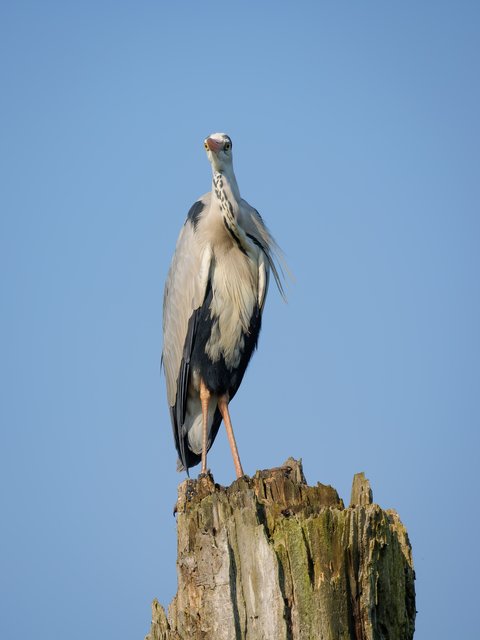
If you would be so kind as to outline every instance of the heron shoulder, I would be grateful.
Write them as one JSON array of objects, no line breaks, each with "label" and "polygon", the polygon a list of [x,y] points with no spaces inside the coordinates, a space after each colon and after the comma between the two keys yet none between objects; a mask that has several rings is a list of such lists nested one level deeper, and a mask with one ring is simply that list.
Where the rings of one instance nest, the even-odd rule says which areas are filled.
[{"label": "heron shoulder", "polygon": [[186,217],[185,224],[189,223],[193,225],[194,231],[196,231],[200,220],[203,214],[204,216],[210,204],[211,198],[211,193],[209,192],[200,197],[190,208]]}]

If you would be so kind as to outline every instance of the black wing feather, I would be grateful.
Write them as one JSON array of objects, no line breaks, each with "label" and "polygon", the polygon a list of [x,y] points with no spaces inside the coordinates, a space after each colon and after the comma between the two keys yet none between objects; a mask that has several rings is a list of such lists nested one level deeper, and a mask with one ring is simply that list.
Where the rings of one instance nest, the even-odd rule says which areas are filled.
[{"label": "black wing feather", "polygon": [[[189,468],[194,466],[201,461],[201,456],[191,451],[188,446],[188,434],[184,427],[187,405],[188,388],[191,368],[191,359],[198,330],[198,325],[202,315],[203,308],[211,300],[211,286],[209,281],[207,288],[204,302],[201,307],[195,310],[189,320],[187,330],[180,369],[177,382],[176,404],[170,408],[171,419],[175,443],[180,462],[187,472]],[[210,440],[208,444],[208,450],[212,446],[219,429],[222,419],[217,407],[210,432]]]},{"label": "black wing feather", "polygon": [[173,430],[176,448],[181,462],[187,471],[189,466],[187,458],[189,453],[187,442],[187,434],[184,428],[190,371],[190,358],[193,348],[198,320],[198,310],[195,310],[189,320],[188,325],[177,383],[177,391],[175,405],[170,410]]}]

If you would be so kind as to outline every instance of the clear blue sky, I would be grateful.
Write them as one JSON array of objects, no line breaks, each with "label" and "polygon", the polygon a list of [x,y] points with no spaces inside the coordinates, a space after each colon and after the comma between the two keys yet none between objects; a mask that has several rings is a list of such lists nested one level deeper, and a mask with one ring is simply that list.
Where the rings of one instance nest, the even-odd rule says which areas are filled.
[{"label": "clear blue sky", "polygon": [[[480,10],[478,2],[245,2],[241,3],[195,2],[2,2],[0,13],[0,271],[1,275],[0,638],[29,637],[45,640],[141,639],[148,630],[153,596],[167,605],[176,590],[174,504],[179,476],[160,369],[162,288],[179,229],[191,204],[210,187],[210,169],[201,143],[208,133],[225,130],[233,138],[236,171],[242,195],[260,210],[286,254],[296,280],[289,288],[287,306],[271,287],[259,348],[231,409],[245,472],[280,464],[290,455],[303,458],[308,481],[333,484],[347,502],[353,473],[364,470],[382,507],[397,509],[410,533],[417,576],[417,640],[471,638],[478,635],[478,482],[480,395],[480,225],[479,126]],[[208,460],[217,481],[226,484],[235,477],[223,429]]]}]

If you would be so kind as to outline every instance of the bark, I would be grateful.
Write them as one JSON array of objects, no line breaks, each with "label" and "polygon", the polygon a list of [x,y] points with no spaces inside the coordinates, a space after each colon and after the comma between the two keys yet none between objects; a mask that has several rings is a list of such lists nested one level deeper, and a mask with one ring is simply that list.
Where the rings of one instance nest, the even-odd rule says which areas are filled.
[{"label": "bark", "polygon": [[159,603],[154,600],[152,627],[146,640],[402,640],[413,639],[415,614],[414,574],[411,549],[406,531],[395,511],[384,511],[374,503],[370,486],[362,473],[354,477],[350,507],[346,508],[334,488],[319,483],[312,487],[307,485],[300,463],[290,458],[283,467],[257,472],[253,478],[243,477],[226,488],[215,484],[211,474],[180,484],[177,506],[178,552],[178,591],[169,608],[168,619]]}]

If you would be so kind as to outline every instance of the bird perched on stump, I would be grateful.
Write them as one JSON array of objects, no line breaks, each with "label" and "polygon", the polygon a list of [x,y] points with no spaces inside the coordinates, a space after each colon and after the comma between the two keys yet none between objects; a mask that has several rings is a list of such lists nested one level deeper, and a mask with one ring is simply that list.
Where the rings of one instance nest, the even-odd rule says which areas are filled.
[{"label": "bird perched on stump", "polygon": [[237,477],[244,476],[229,414],[229,402],[237,392],[257,342],[261,326],[261,320],[271,271],[282,295],[283,289],[274,259],[282,255],[258,212],[241,197],[232,162],[232,140],[225,133],[215,133],[205,139],[204,144],[213,172],[212,189],[193,204],[181,230],[165,285],[163,308],[163,359],[173,433],[179,458],[178,470],[187,470],[202,461],[201,472],[207,472],[207,452],[213,443],[223,418],[232,453]]}]

